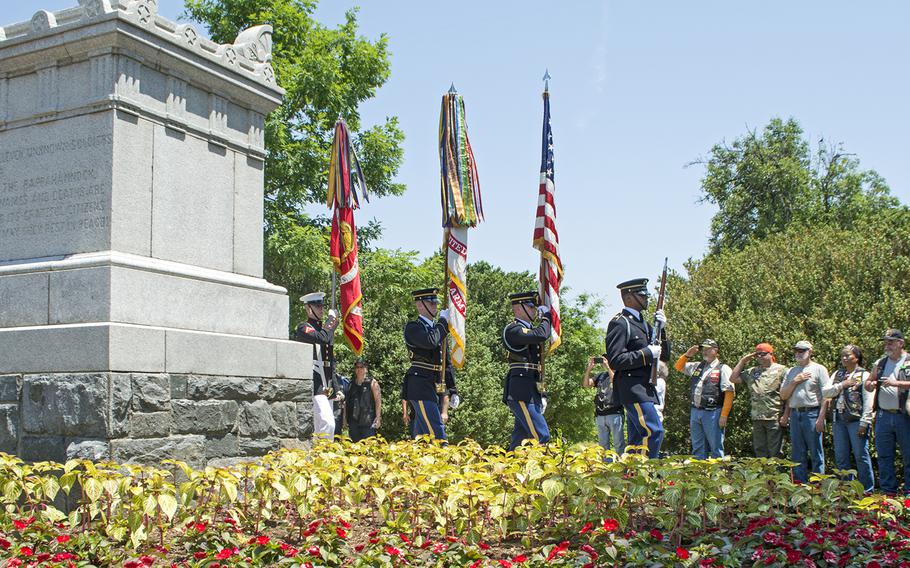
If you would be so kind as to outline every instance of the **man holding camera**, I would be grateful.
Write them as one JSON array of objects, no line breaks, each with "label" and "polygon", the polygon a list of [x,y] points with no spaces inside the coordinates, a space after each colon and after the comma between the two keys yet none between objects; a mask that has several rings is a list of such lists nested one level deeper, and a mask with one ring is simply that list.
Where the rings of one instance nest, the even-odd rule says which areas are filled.
[{"label": "man holding camera", "polygon": [[910,494],[910,418],[907,414],[907,399],[910,386],[910,361],[904,347],[905,342],[903,333],[897,329],[890,329],[881,337],[886,355],[877,361],[869,378],[865,384],[865,389],[870,392],[875,392],[874,406],[876,413],[874,429],[876,450],[879,470],[880,488],[883,493],[894,495],[898,490],[895,468],[896,446],[900,446],[903,464],[904,494]]},{"label": "man holding camera", "polygon": [[[660,360],[669,360],[669,343],[664,335],[660,339],[660,344],[650,345],[652,328],[644,319],[642,312],[647,309],[649,300],[647,288],[648,278],[639,278],[620,283],[618,287],[625,308],[609,322],[605,340],[607,365],[614,371],[614,391],[617,402],[624,407],[627,416],[628,434],[628,446],[646,446],[649,457],[658,458],[664,432],[662,422],[654,406],[658,400],[655,386],[650,381],[652,365],[657,365]],[[655,312],[655,319],[665,323],[666,318],[662,310]]]},{"label": "man holding camera", "polygon": [[[582,383],[584,388],[597,388],[594,401],[595,407],[595,421],[598,431],[599,444],[606,450],[613,450],[618,454],[623,454],[625,447],[623,407],[615,400],[613,382],[614,374],[610,368],[606,365],[604,357],[591,357],[588,361]],[[604,370],[592,377],[591,373],[595,366],[598,365]]]},{"label": "man holding camera", "polygon": [[[514,425],[509,447],[511,452],[527,438],[546,444],[550,439],[549,427],[543,415],[547,404],[545,388],[541,381],[541,354],[551,334],[550,312],[548,306],[538,306],[538,292],[524,292],[510,295],[514,318],[503,330],[502,339],[508,355],[509,369],[505,379],[503,401],[508,406],[514,417]],[[531,322],[540,315],[540,323],[535,326]]]},{"label": "man holding camera", "polygon": [[335,374],[335,363],[332,351],[334,332],[338,325],[339,320],[334,310],[329,310],[328,319],[323,327],[322,319],[324,314],[324,292],[314,292],[300,297],[307,312],[307,321],[297,327],[294,340],[313,345],[313,400],[314,436],[332,439],[335,432],[335,417],[331,401],[345,399]]}]

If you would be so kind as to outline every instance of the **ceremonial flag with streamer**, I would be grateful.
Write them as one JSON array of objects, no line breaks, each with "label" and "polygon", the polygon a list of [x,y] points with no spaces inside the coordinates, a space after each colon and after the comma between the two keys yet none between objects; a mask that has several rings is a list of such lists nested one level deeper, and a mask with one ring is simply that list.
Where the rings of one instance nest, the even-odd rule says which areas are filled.
[{"label": "ceremonial flag with streamer", "polygon": [[545,89],[543,94],[544,108],[540,181],[535,226],[533,234],[533,246],[540,251],[539,291],[542,305],[548,306],[551,311],[551,340],[549,352],[555,351],[561,341],[560,302],[559,296],[563,273],[559,250],[559,241],[556,226],[556,210],[554,198],[555,189],[554,172],[554,148],[550,120],[549,91]]},{"label": "ceremonial flag with streamer", "polygon": [[467,245],[468,228],[473,227],[484,218],[476,165],[468,138],[463,99],[455,90],[454,85],[442,99],[439,134],[439,147],[441,174],[441,194],[444,234],[444,248],[446,264],[446,282],[447,306],[449,310],[449,347],[452,365],[460,370],[465,364],[465,335],[467,296],[466,291]]},{"label": "ceremonial flag with streamer", "polygon": [[358,250],[353,211],[359,207],[361,197],[368,202],[367,189],[357,156],[351,144],[345,121],[339,118],[335,125],[335,131],[328,180],[327,204],[333,211],[333,216],[330,243],[330,255],[340,280],[340,294],[341,318],[345,340],[357,355],[361,354],[363,347],[362,301],[358,258]]}]

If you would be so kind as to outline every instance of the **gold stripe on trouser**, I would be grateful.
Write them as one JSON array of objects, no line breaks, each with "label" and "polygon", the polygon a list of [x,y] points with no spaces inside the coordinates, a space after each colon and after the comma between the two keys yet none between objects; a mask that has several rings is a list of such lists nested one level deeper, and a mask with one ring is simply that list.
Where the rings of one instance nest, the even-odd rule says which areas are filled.
[{"label": "gold stripe on trouser", "polygon": [[652,431],[647,427],[644,415],[639,403],[634,403],[635,408],[638,416],[638,421],[641,426],[647,433],[647,435],[643,437],[642,444],[646,449],[646,453],[647,451],[648,441],[652,433]]},{"label": "gold stripe on trouser", "polygon": [[426,424],[428,431],[429,435],[435,437],[435,432],[429,420],[424,407],[423,401],[417,401],[423,418]]},{"label": "gold stripe on trouser", "polygon": [[528,425],[530,431],[532,436],[535,440],[539,442],[539,437],[534,426],[526,405],[524,401],[518,401]]}]

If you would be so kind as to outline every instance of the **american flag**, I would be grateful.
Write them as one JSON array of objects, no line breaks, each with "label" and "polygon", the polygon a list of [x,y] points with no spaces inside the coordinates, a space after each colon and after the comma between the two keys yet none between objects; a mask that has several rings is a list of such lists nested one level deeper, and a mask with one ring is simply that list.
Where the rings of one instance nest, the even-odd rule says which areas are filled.
[{"label": "american flag", "polygon": [[550,307],[552,318],[551,343],[549,349],[550,353],[556,349],[561,341],[560,304],[559,296],[563,273],[559,250],[559,241],[556,226],[556,210],[554,196],[555,189],[554,174],[554,149],[550,118],[549,91],[545,90],[543,94],[544,108],[542,143],[542,153],[538,201],[533,239],[533,246],[541,252],[539,280],[539,290],[542,304]]}]

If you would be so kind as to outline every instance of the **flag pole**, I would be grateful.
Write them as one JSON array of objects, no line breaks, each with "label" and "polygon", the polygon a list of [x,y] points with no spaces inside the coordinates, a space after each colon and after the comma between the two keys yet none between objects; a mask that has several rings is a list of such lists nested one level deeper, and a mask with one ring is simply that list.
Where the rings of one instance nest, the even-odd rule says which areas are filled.
[{"label": "flag pole", "polygon": [[[443,238],[443,292],[446,299],[446,308],[448,305],[448,278],[448,254],[449,248],[448,243],[449,229],[444,227]],[[447,334],[441,349],[440,376],[440,383],[444,389],[445,382],[447,361],[448,357],[449,339]]]},{"label": "flag pole", "polygon": [[[542,395],[546,395],[546,357],[549,351],[549,347],[551,340],[549,338],[541,349],[540,358],[540,390]],[[545,290],[543,290],[544,274],[543,272],[544,268],[545,257],[541,249],[540,256],[539,273],[538,275],[539,283],[538,287],[539,291],[539,301],[543,303]],[[544,82],[544,89],[542,97],[546,99],[549,95],[548,89],[550,76],[547,68],[542,79]]]}]

